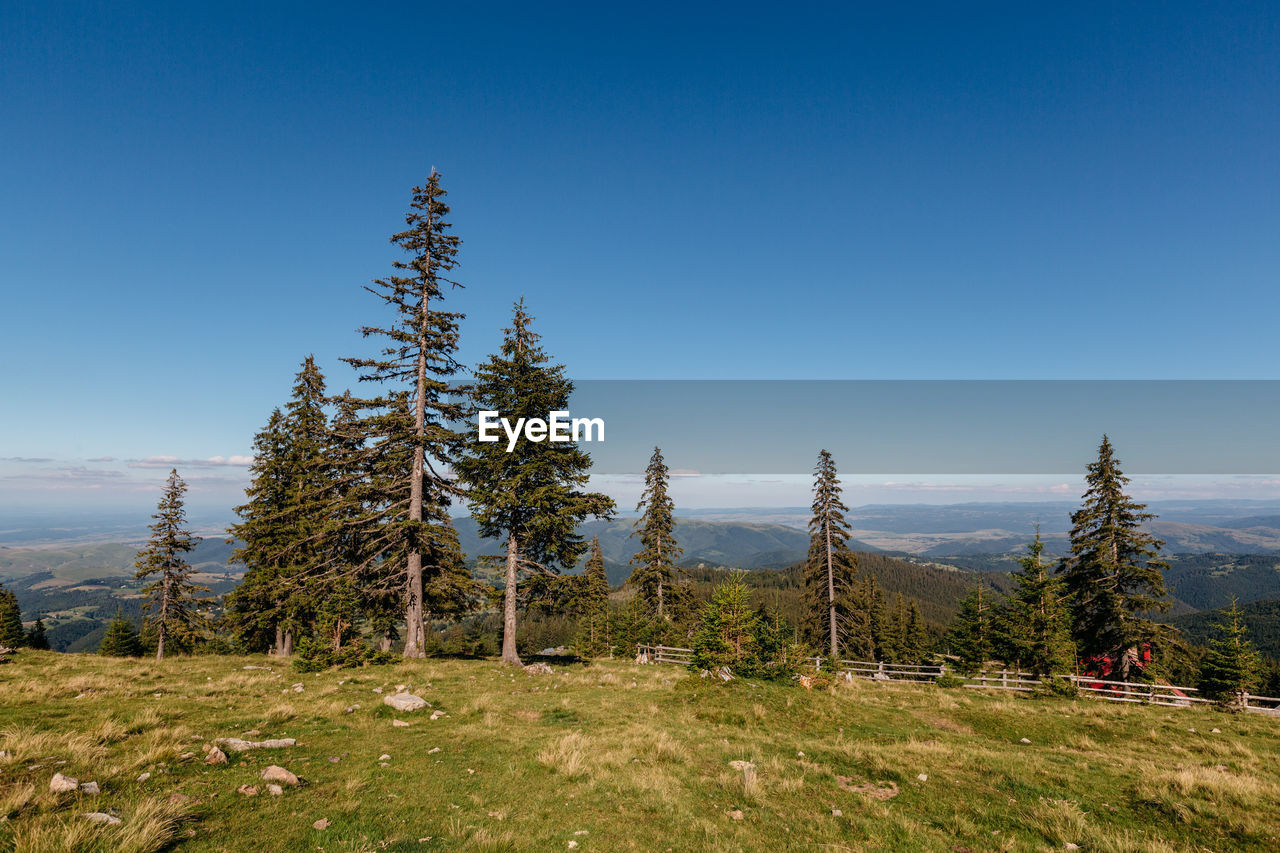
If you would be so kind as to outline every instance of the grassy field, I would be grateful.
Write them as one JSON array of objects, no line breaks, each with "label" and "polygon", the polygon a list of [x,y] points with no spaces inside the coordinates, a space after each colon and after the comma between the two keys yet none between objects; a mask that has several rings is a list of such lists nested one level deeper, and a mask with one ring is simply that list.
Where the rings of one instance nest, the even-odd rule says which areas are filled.
[{"label": "grassy field", "polygon": [[[532,676],[489,661],[431,660],[384,667],[300,675],[265,658],[193,658],[156,662],[25,652],[0,669],[0,847],[28,851],[254,851],[479,850],[483,851],[1032,850],[1165,851],[1280,850],[1280,719],[1188,710],[1118,706],[1087,700],[1013,698],[967,690],[858,682],[821,691],[741,680],[722,686],[673,668],[612,662],[556,667],[555,674]],[[252,738],[297,738],[296,747],[229,754],[229,764],[205,765],[203,747],[213,740],[256,730]],[[278,797],[268,795],[260,772],[269,764],[282,765],[302,780]],[[402,683],[433,707],[399,715],[381,702]],[[53,772],[100,784],[99,795],[49,793]],[[96,810],[120,817],[119,826],[100,826],[79,816]],[[246,783],[261,788],[257,797],[236,793]],[[732,763],[753,762],[754,779]]]}]

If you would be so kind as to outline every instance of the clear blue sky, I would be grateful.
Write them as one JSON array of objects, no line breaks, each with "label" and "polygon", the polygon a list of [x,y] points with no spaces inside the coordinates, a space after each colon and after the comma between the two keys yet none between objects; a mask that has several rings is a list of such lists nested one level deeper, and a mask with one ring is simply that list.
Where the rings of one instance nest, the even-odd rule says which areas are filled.
[{"label": "clear blue sky", "polygon": [[[463,359],[474,364],[495,346],[513,299],[526,296],[550,351],[585,378],[1280,378],[1280,157],[1280,7],[1275,4],[984,4],[719,4],[378,4],[372,10],[318,3],[132,4],[13,2],[0,5],[0,269],[5,308],[0,345],[0,455],[52,461],[3,463],[0,501],[49,486],[106,481],[105,469],[156,456],[196,459],[242,456],[305,354],[314,352],[336,388],[350,381],[336,359],[369,351],[352,330],[386,316],[360,285],[387,272],[410,187],[441,169],[462,246]],[[237,465],[207,465],[208,478],[243,476]]]}]

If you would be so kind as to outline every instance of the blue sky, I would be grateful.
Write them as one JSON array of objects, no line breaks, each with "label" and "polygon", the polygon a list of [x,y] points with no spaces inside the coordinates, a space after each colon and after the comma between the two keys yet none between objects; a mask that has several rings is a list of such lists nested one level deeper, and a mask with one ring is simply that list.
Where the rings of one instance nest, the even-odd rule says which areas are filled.
[{"label": "blue sky", "polygon": [[0,456],[31,460],[0,462],[0,502],[74,501],[162,475],[168,458],[189,462],[197,493],[233,495],[254,432],[286,394],[299,360],[313,352],[338,389],[351,381],[336,359],[369,351],[353,330],[385,316],[360,285],[387,272],[411,186],[442,170],[462,248],[463,360],[474,364],[496,345],[512,300],[526,296],[549,350],[583,378],[1280,378],[1276,324],[1280,259],[1280,8],[1273,3],[1005,5],[738,4],[730,16],[720,4],[504,4],[355,8],[347,4],[15,4],[0,6],[0,187],[0,270],[5,308],[0,347]]}]

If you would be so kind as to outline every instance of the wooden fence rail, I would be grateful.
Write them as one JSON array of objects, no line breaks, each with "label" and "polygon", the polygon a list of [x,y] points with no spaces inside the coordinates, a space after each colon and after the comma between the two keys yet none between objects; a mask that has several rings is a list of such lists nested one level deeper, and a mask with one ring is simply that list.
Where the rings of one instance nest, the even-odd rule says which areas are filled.
[{"label": "wooden fence rail", "polygon": [[[898,681],[912,683],[928,683],[946,675],[959,679],[965,688],[1029,692],[1046,682],[1034,674],[1008,670],[981,671],[975,675],[960,674],[944,664],[934,665],[895,664],[877,661],[836,660],[836,667],[831,667],[831,659],[818,656],[803,659],[817,671],[832,670],[847,677],[878,681]],[[1126,682],[1069,674],[1056,674],[1049,677],[1073,682],[1078,690],[1093,697],[1107,701],[1146,704],[1170,707],[1190,707],[1196,704],[1212,704],[1214,700],[1189,694],[1199,693],[1197,688],[1160,684]],[[637,650],[637,663],[664,663],[687,666],[692,662],[693,650],[659,645],[638,645]],[[1244,710],[1280,716],[1280,698],[1244,695]]]}]

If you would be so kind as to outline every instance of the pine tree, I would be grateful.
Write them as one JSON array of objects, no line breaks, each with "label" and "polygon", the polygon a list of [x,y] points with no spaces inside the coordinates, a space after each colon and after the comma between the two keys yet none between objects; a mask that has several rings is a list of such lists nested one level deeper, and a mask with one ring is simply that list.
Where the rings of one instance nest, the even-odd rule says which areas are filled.
[{"label": "pine tree", "polygon": [[991,607],[989,597],[980,585],[972,590],[961,603],[961,608],[948,634],[948,644],[952,653],[959,658],[963,667],[972,670],[981,668],[992,656],[992,640]]},{"label": "pine tree", "polygon": [[579,644],[586,656],[600,656],[608,651],[609,586],[604,563],[604,559],[598,535],[592,541],[584,572],[576,578],[573,608],[580,618],[581,627]]},{"label": "pine tree", "polygon": [[1061,580],[1053,574],[1043,558],[1044,544],[1037,529],[1033,542],[1028,545],[1027,555],[1019,559],[1020,569],[1011,576],[1018,586],[1011,594],[1005,608],[1006,634],[1018,667],[1036,675],[1049,675],[1055,672],[1069,671],[1073,668],[1074,654],[1069,621]]},{"label": "pine tree", "polygon": [[42,619],[37,618],[31,629],[28,632],[26,636],[26,645],[33,650],[49,650],[50,648],[46,632],[46,627]]},{"label": "pine tree", "polygon": [[918,603],[913,599],[909,604],[904,624],[902,662],[919,665],[924,663],[930,656],[932,648],[932,642],[924,623]]},{"label": "pine tree", "polygon": [[21,618],[20,608],[16,595],[13,591],[0,587],[0,647],[16,649],[26,644],[26,637]]},{"label": "pine tree", "polygon": [[1220,635],[1211,640],[1202,662],[1200,687],[1207,696],[1220,699],[1229,708],[1243,711],[1246,694],[1256,689],[1261,679],[1261,659],[1250,640],[1234,596],[1230,608],[1226,614],[1227,620],[1218,625]]},{"label": "pine tree", "polygon": [[759,669],[759,647],[756,635],[759,625],[757,612],[750,606],[750,593],[743,579],[743,573],[739,570],[727,581],[718,585],[713,592],[710,602],[703,608],[700,626],[693,640],[692,667],[696,669],[715,669],[722,666],[727,666],[744,674]]},{"label": "pine tree", "polygon": [[674,504],[668,493],[669,471],[659,447],[655,447],[645,472],[645,487],[636,509],[641,514],[631,535],[640,539],[641,549],[630,559],[634,568],[629,581],[636,588],[652,614],[660,621],[668,616],[664,610],[666,593],[672,587],[675,560],[683,553],[674,536]]},{"label": "pine tree", "polygon": [[344,535],[357,539],[363,557],[357,567],[400,580],[406,626],[404,657],[425,656],[426,588],[454,562],[456,539],[446,525],[449,503],[460,492],[445,469],[460,438],[449,425],[464,418],[464,406],[450,390],[447,381],[461,369],[456,357],[461,313],[442,310],[446,289],[462,286],[448,276],[456,266],[460,239],[451,233],[438,172],[433,172],[424,186],[414,188],[405,228],[390,239],[410,256],[393,264],[396,273],[365,287],[393,310],[394,321],[387,326],[362,326],[361,335],[385,339],[378,357],[343,359],[359,371],[361,380],[387,384],[390,389],[384,395],[366,399],[348,398],[353,417],[346,436],[351,456],[340,463],[351,476],[365,476],[364,488],[346,495],[346,502],[333,508]]},{"label": "pine tree", "polygon": [[[518,577],[522,569],[552,572],[573,566],[588,546],[576,530],[585,517],[611,518],[615,503],[605,495],[580,491],[587,482],[591,458],[574,443],[518,440],[510,453],[505,442],[480,442],[478,432],[469,441],[466,454],[457,460],[455,469],[468,490],[468,499],[481,536],[506,540],[505,584],[502,661],[518,665],[520,661],[516,646]],[[478,368],[472,397],[480,410],[495,411],[513,423],[522,418],[546,419],[551,412],[567,410],[573,383],[564,376],[564,367],[554,364],[538,343],[540,337],[530,329],[531,319],[522,300],[515,305],[512,326],[506,330],[501,350]]]},{"label": "pine tree", "polygon": [[138,633],[132,621],[125,617],[119,610],[115,617],[109,624],[98,651],[98,655],[120,657],[140,657],[143,651]]},{"label": "pine tree", "polygon": [[866,647],[871,632],[867,617],[868,602],[859,597],[857,556],[848,548],[849,533],[845,516],[849,509],[841,502],[842,489],[832,455],[825,449],[819,453],[813,489],[812,515],[809,523],[810,543],[805,572],[806,599],[809,616],[809,634],[813,641],[825,640],[831,659],[839,658],[843,638],[847,638],[854,647]]},{"label": "pine tree", "polygon": [[195,592],[209,590],[190,581],[192,569],[183,556],[195,547],[197,541],[186,528],[184,497],[187,487],[174,468],[168,478],[151,527],[152,535],[148,545],[137,557],[135,578],[141,579],[155,577],[142,591],[147,601],[144,607],[149,613],[148,620],[155,626],[157,638],[157,659],[164,658],[166,641],[176,633],[180,635],[192,629],[200,619],[193,608]]},{"label": "pine tree", "polygon": [[1126,681],[1143,645],[1151,643],[1161,633],[1154,623],[1140,614],[1168,609],[1162,573],[1169,565],[1157,558],[1163,543],[1141,529],[1143,522],[1155,517],[1123,492],[1130,479],[1123,475],[1108,438],[1104,434],[1096,462],[1089,465],[1082,508],[1072,515],[1071,554],[1059,567],[1069,596],[1073,631],[1079,655],[1087,661],[1105,659],[1120,679]]}]

